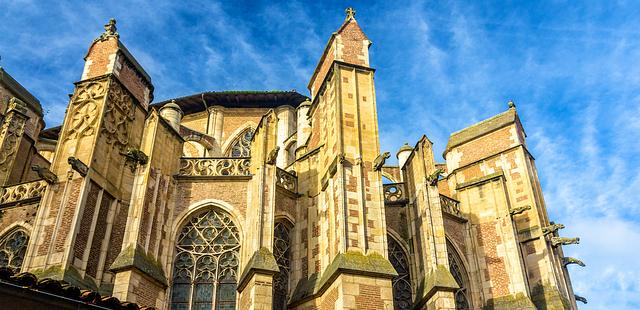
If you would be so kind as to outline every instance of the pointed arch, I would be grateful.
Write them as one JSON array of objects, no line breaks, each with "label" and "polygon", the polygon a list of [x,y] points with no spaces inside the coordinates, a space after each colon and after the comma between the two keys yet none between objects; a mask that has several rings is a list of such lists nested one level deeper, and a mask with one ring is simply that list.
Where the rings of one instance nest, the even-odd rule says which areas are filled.
[{"label": "pointed arch", "polygon": [[22,268],[30,238],[30,229],[18,224],[14,224],[3,231],[3,232],[0,236],[0,266],[11,268],[14,272],[19,272]]},{"label": "pointed arch", "polygon": [[456,310],[464,310],[471,309],[470,286],[470,278],[461,255],[454,244],[447,238],[446,241],[449,265],[449,269],[460,288],[455,291],[455,304]]},{"label": "pointed arch", "polygon": [[291,221],[285,217],[280,217],[275,219],[273,239],[273,253],[280,271],[274,275],[272,288],[273,304],[273,309],[279,310],[287,309],[287,305],[291,265],[291,249],[292,241],[293,225]]},{"label": "pointed arch", "polygon": [[[250,157],[250,146],[251,138],[246,134],[250,133],[251,137],[255,131],[256,125],[252,122],[247,122],[242,126],[238,128],[231,134],[230,134],[228,139],[226,140],[221,149],[223,152],[223,156],[232,157]],[[234,146],[236,146],[239,142],[241,145],[244,141],[244,145],[242,145],[242,150],[247,151],[248,155],[246,156],[232,156]],[[247,141],[247,136],[249,138]],[[248,150],[246,149],[248,146]]]},{"label": "pointed arch", "polygon": [[393,234],[389,233],[388,232],[387,237],[389,260],[398,274],[398,276],[392,278],[393,298],[394,309],[410,309],[413,303],[412,300],[412,290],[411,283],[410,266],[407,253],[400,243]]}]

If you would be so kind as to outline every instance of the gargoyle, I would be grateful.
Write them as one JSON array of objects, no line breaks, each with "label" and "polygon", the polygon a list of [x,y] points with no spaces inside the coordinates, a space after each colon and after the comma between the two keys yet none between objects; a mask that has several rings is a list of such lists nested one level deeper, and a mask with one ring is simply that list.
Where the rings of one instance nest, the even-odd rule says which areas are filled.
[{"label": "gargoyle", "polygon": [[578,295],[574,295],[577,302],[578,301],[579,301],[585,304],[587,304],[587,299],[584,297]]},{"label": "gargoyle", "polygon": [[563,266],[566,266],[570,264],[576,264],[582,267],[583,267],[587,266],[580,260],[572,257],[563,257],[562,260]]},{"label": "gargoyle", "polygon": [[138,165],[144,165],[148,163],[148,156],[143,152],[139,150],[131,148],[130,148],[125,152],[124,152],[119,153],[125,157],[125,165],[129,166],[132,172],[134,172]]},{"label": "gargoyle", "polygon": [[544,236],[549,235],[547,234],[555,233],[557,230],[565,228],[566,227],[562,224],[559,224],[551,223],[551,225],[547,226],[542,228],[542,232]]},{"label": "gargoyle", "polygon": [[88,166],[78,159],[74,157],[68,157],[68,162],[71,166],[73,170],[77,171],[79,174],[83,176],[83,177],[87,175],[88,171]]},{"label": "gargoyle", "polygon": [[274,165],[276,162],[277,156],[280,149],[280,148],[281,147],[277,146],[272,150],[270,151],[267,157],[266,162],[266,163],[270,165]]},{"label": "gargoyle", "polygon": [[40,178],[44,179],[47,183],[52,184],[57,183],[58,179],[56,175],[47,168],[45,167],[40,167],[40,166],[36,164],[31,166],[31,169],[37,173]]},{"label": "gargoyle", "polygon": [[576,238],[556,237],[552,237],[551,240],[552,245],[556,248],[559,244],[560,245],[579,244],[580,238]]},{"label": "gargoyle", "polygon": [[377,171],[381,170],[381,169],[385,163],[386,159],[390,157],[390,153],[389,152],[385,152],[381,154],[374,160],[373,167],[373,171]]},{"label": "gargoyle", "polygon": [[531,209],[531,207],[530,205],[526,205],[526,206],[517,207],[513,209],[510,210],[510,215],[512,216],[520,214],[526,211]]},{"label": "gargoyle", "polygon": [[429,184],[429,185],[433,186],[437,185],[437,183],[440,177],[444,172],[444,170],[439,168],[440,169],[436,169],[433,173],[428,176],[427,177],[427,181]]}]

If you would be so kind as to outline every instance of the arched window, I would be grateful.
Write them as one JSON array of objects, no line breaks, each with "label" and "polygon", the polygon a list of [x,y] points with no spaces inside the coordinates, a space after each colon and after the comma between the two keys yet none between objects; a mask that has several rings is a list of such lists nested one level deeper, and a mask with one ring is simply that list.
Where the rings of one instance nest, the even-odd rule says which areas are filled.
[{"label": "arched window", "polygon": [[228,213],[218,209],[214,209],[202,212],[191,218],[182,229],[177,238],[176,251],[173,273],[171,303],[171,309],[235,309],[238,261],[240,244],[239,232]]},{"label": "arched window", "polygon": [[275,225],[274,232],[273,253],[280,270],[274,277],[273,284],[273,309],[279,310],[287,308],[287,299],[289,279],[291,256],[290,247],[291,243],[290,238],[290,234],[291,230],[290,225],[283,221],[278,221]]},{"label": "arched window", "polygon": [[27,247],[29,240],[29,235],[23,228],[16,228],[7,233],[0,240],[0,266],[8,267],[15,272],[19,272],[22,266]]},{"label": "arched window", "polygon": [[410,309],[412,305],[412,295],[411,282],[408,259],[405,253],[398,242],[389,234],[387,237],[388,244],[389,260],[399,275],[392,279],[394,309],[398,310],[401,309]]},{"label": "arched window", "polygon": [[251,142],[254,132],[252,128],[248,128],[239,135],[232,143],[229,149],[227,156],[232,157],[251,157],[251,149],[250,151]]},{"label": "arched window", "polygon": [[469,282],[467,274],[462,261],[455,248],[454,248],[447,239],[447,246],[449,266],[450,271],[457,283],[460,287],[455,293],[455,298],[456,310],[465,310],[470,309],[469,298],[468,299],[469,290],[468,292]]}]

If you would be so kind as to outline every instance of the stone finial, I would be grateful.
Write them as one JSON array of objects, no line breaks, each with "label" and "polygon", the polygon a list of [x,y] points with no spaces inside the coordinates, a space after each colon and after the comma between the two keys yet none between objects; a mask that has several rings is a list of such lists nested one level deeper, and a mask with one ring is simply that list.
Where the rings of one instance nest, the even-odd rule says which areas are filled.
[{"label": "stone finial", "polygon": [[578,259],[571,257],[562,257],[562,260],[563,266],[566,266],[570,264],[576,264],[582,267],[585,267],[586,265],[585,263]]},{"label": "stone finial", "polygon": [[508,104],[509,109],[515,109],[516,107],[516,106],[513,100],[510,99],[507,104]]},{"label": "stone finial", "polygon": [[351,7],[349,7],[345,10],[346,16],[345,21],[351,19],[355,19],[356,10]]},{"label": "stone finial", "polygon": [[119,38],[119,33],[118,35],[116,24],[116,20],[113,18],[111,18],[108,23],[104,25],[104,27],[105,31],[95,40],[102,40],[106,39],[110,37],[114,37]]}]

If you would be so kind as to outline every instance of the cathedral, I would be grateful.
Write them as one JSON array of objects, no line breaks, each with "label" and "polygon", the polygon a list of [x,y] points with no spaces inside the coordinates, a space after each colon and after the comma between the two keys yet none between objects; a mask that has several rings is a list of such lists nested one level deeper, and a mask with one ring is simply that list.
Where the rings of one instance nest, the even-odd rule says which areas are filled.
[{"label": "cathedral", "polygon": [[[45,127],[40,101],[0,67],[0,302],[16,309],[549,309],[577,309],[576,301],[587,301],[573,293],[567,265],[585,265],[578,259],[564,256],[562,248],[580,240],[561,236],[563,226],[548,217],[536,167],[514,102],[507,103],[504,112],[451,134],[441,159],[433,154],[433,144],[426,135],[398,150],[380,150],[374,70],[369,61],[370,42],[349,7],[344,22],[331,34],[308,83],[308,94],[291,91],[210,91],[154,102],[154,86],[150,76],[126,48],[112,18],[89,47],[84,58],[84,68],[69,100],[62,126]],[[396,155],[398,165],[387,164],[389,156]]]}]

